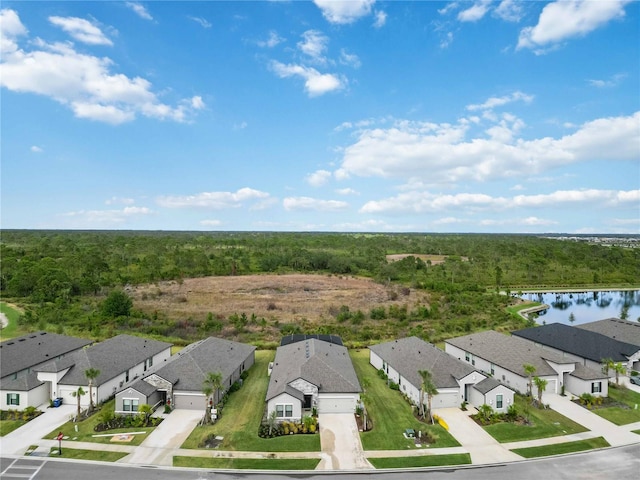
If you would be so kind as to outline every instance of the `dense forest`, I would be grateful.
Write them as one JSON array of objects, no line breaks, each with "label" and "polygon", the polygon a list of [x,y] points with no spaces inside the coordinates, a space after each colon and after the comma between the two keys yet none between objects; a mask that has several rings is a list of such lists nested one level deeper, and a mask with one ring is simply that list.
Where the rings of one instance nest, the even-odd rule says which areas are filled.
[{"label": "dense forest", "polygon": [[[105,335],[104,326],[109,324],[109,334],[132,327],[122,317],[146,318],[146,322],[136,323],[143,333],[161,332],[163,336],[189,341],[195,336],[210,333],[203,329],[179,327],[180,322],[202,323],[206,319],[168,318],[160,312],[151,320],[148,312],[139,311],[123,291],[129,286],[212,276],[240,276],[254,274],[316,273],[370,278],[379,283],[429,293],[431,300],[428,305],[408,305],[402,318],[391,319],[400,323],[400,333],[418,333],[433,340],[435,331],[441,339],[449,333],[503,325],[515,327],[504,310],[511,300],[508,295],[497,295],[532,288],[580,288],[637,286],[640,278],[640,249],[610,246],[524,235],[438,234],[349,234],[327,233],[62,231],[3,231],[0,240],[0,291],[3,299],[24,307],[21,329],[44,328],[96,336]],[[378,338],[399,333],[398,329],[366,330],[369,324],[351,321],[348,328],[340,321],[339,332],[349,340]],[[375,320],[376,316],[390,317],[389,312],[369,311],[357,313],[366,320]],[[236,338],[257,341],[260,334],[248,335],[250,329],[236,329]],[[153,329],[153,321],[177,324],[175,329]],[[387,255],[408,254],[401,260],[390,262]],[[428,259],[428,255],[445,259],[436,263]],[[234,319],[216,318],[215,322],[228,323]],[[236,312],[250,316],[252,312]]]}]

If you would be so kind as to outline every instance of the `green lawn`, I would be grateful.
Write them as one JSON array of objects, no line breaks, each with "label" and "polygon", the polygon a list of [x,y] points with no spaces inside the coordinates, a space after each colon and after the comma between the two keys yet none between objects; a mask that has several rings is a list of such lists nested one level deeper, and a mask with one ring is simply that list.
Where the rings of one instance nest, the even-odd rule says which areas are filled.
[{"label": "green lawn", "polygon": [[588,450],[592,449],[609,447],[611,445],[602,437],[597,437],[592,439],[542,446],[516,449],[511,450],[515,453],[526,458],[530,458],[557,455]]},{"label": "green lawn", "polygon": [[174,467],[208,468],[219,469],[238,469],[273,470],[314,470],[319,463],[321,459],[256,459],[234,458],[208,458],[196,457],[174,456],[173,463]]},{"label": "green lawn", "polygon": [[[111,443],[111,437],[100,436],[99,438],[92,435],[113,434],[135,432],[146,432],[145,434],[137,435],[129,442],[123,444],[136,446],[141,444],[148,436],[153,431],[155,427],[117,429],[101,432],[95,432],[94,427],[99,421],[100,415],[99,412],[86,419],[78,423],[68,422],[61,427],[49,433],[45,438],[54,440],[60,431],[69,438],[64,440],[103,443]],[[115,406],[115,399],[103,404],[102,409],[109,409],[113,410]],[[76,424],[78,428],[77,433],[75,430]]]},{"label": "green lawn", "polygon": [[[587,431],[586,428],[555,411],[550,409],[537,409],[529,404],[529,411],[530,425],[522,425],[510,423],[500,423],[487,426],[483,428],[498,441],[502,443],[537,439],[583,432]],[[524,410],[529,401],[525,396],[515,395],[515,403],[519,413],[523,415]]]},{"label": "green lawn", "polygon": [[[614,407],[595,408],[591,411],[596,414],[617,425],[624,425],[640,421],[640,394],[634,391],[624,387],[614,387],[610,385],[609,390],[609,397],[614,400],[628,406],[630,408]],[[635,408],[637,404],[638,409]]]},{"label": "green lawn", "polygon": [[395,457],[373,458],[368,458],[368,460],[376,469],[395,468],[435,467],[439,466],[456,465],[471,464],[471,458],[469,453],[460,454],[432,455],[409,457]]},{"label": "green lawn", "polygon": [[0,330],[0,336],[2,341],[4,341],[14,337],[17,335],[17,329],[18,323],[17,321],[21,314],[18,310],[12,308],[4,302],[0,302],[0,312],[5,314],[9,322],[9,324],[4,328]]},{"label": "green lawn", "polygon": [[414,417],[411,407],[398,391],[391,390],[377,374],[376,370],[369,363],[369,349],[362,349],[349,351],[358,376],[361,382],[366,381],[368,385],[366,393],[367,398],[366,405],[374,426],[370,431],[360,433],[364,450],[404,450],[410,448],[416,448],[413,440],[406,439],[403,435],[404,429],[413,428],[416,432],[420,431],[424,432],[428,430],[438,436],[438,441],[431,447],[451,447],[461,445],[445,429],[438,425],[430,425],[421,422]]},{"label": "green lawn", "polygon": [[22,420],[0,420],[0,437],[8,434],[27,423],[26,421]]},{"label": "green lawn", "polygon": [[57,453],[59,452],[58,447],[52,447],[50,451],[50,456],[61,458],[78,459],[96,461],[115,462],[129,454],[121,452],[115,452],[91,450],[76,449],[63,447],[61,456]]},{"label": "green lawn", "polygon": [[221,418],[212,426],[197,426],[182,446],[182,448],[197,449],[205,437],[212,433],[225,439],[218,448],[222,450],[279,452],[284,451],[320,451],[320,434],[292,435],[266,439],[258,437],[258,429],[263,415],[265,404],[265,399],[269,378],[267,374],[268,363],[274,359],[275,351],[256,351],[255,363],[249,371],[249,375],[239,390],[231,394],[228,404],[224,407]]}]

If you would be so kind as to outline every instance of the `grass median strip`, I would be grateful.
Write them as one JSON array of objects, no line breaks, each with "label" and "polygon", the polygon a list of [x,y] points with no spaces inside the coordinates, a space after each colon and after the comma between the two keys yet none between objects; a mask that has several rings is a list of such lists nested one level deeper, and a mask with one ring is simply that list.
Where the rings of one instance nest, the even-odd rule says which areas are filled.
[{"label": "grass median strip", "polygon": [[230,469],[280,470],[314,470],[320,461],[320,459],[258,459],[236,458],[210,458],[177,456],[173,456],[173,467],[209,468]]},{"label": "grass median strip", "polygon": [[51,447],[50,456],[62,458],[88,460],[94,461],[115,462],[129,454],[128,453],[97,450],[91,450],[67,448],[67,447],[62,448],[62,455],[59,455],[58,447]]},{"label": "grass median strip", "polygon": [[439,466],[456,465],[471,464],[471,459],[470,454],[466,453],[460,454],[430,455],[421,456],[399,457],[368,458],[368,460],[376,469],[395,468],[438,467]]},{"label": "grass median strip", "polygon": [[597,437],[595,438],[578,441],[555,444],[533,447],[514,449],[511,451],[525,458],[531,458],[558,455],[563,454],[577,452],[599,448],[609,447],[611,445],[602,437]]}]

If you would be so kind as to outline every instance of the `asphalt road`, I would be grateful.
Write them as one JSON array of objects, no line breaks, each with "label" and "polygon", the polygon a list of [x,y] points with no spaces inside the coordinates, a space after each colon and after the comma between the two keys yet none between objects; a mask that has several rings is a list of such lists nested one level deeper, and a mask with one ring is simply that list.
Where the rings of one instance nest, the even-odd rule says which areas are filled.
[{"label": "asphalt road", "polygon": [[448,469],[444,468],[406,471],[364,471],[356,473],[340,472],[264,473],[217,471],[138,467],[119,464],[108,464],[44,458],[0,458],[0,479],[53,480],[120,480],[124,479],[147,480],[278,480],[292,479],[317,480],[361,480],[367,478],[378,480],[403,480],[408,478],[419,480],[513,480],[565,480],[600,480],[604,479],[633,480],[640,478],[640,444],[578,454],[491,466]]}]

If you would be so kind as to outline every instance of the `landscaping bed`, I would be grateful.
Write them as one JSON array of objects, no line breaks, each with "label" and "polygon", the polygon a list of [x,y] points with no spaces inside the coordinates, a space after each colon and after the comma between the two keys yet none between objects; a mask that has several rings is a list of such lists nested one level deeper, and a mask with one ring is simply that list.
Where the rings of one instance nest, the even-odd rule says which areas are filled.
[{"label": "landscaping bed", "polygon": [[21,411],[17,410],[0,410],[0,436],[4,436],[22,426],[42,414],[42,412],[34,407],[28,407]]},{"label": "landscaping bed", "polygon": [[640,421],[640,394],[621,385],[610,384],[608,392],[610,396],[602,398],[595,398],[589,395],[584,395],[573,401],[591,410],[596,414],[609,421],[617,425],[624,425]]}]

